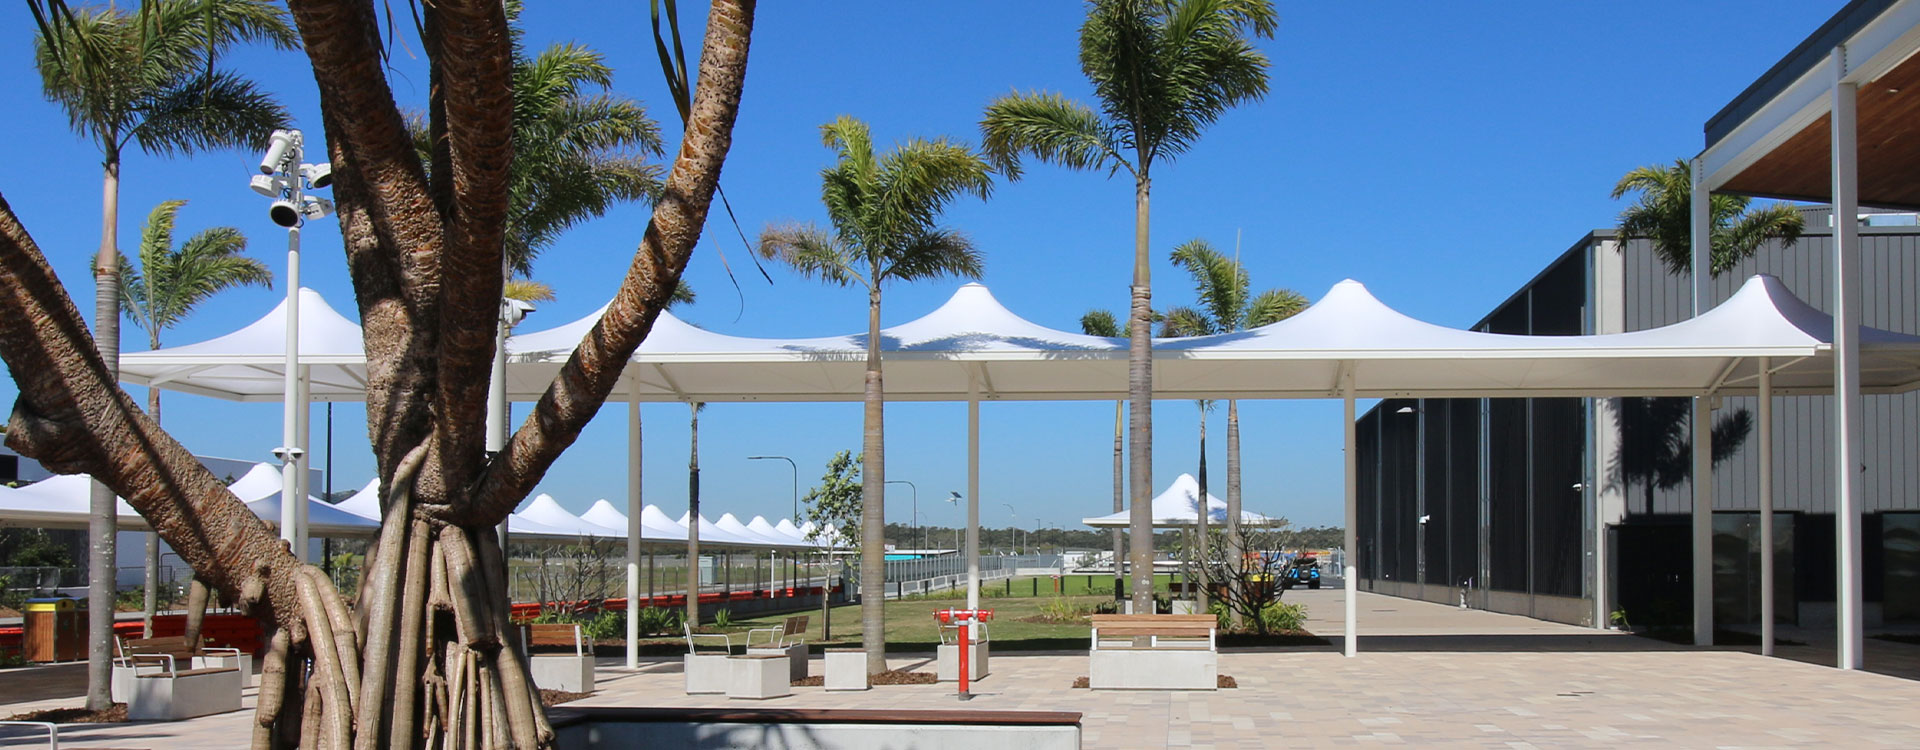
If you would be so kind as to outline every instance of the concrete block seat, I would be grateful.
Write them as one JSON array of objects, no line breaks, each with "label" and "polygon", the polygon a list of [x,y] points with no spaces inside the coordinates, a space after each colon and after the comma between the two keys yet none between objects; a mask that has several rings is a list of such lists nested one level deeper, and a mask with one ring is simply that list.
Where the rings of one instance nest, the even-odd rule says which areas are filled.
[{"label": "concrete block seat", "polygon": [[143,672],[135,675],[127,706],[130,720],[179,720],[240,710],[243,679],[238,668],[206,668],[177,671]]},{"label": "concrete block seat", "polygon": [[865,650],[857,648],[841,648],[824,651],[824,688],[829,691],[863,691],[870,688]]},{"label": "concrete block seat", "polygon": [[[745,652],[750,655],[786,656],[789,660],[790,680],[800,680],[808,677],[808,653],[804,637],[810,620],[808,616],[787,617],[781,626],[775,627],[757,628],[747,631],[745,638]],[[755,645],[756,635],[763,637],[765,642]]]},{"label": "concrete block seat", "polygon": [[761,653],[729,656],[729,680],[726,694],[731,699],[766,699],[793,695],[786,654],[781,653]]},{"label": "concrete block seat", "polygon": [[711,694],[726,693],[731,680],[731,667],[728,661],[733,652],[731,637],[726,634],[702,634],[692,632],[691,624],[683,623],[683,628],[689,652],[683,657],[683,668],[685,679],[685,693],[690,694]]},{"label": "concrete block seat", "polygon": [[1218,682],[1218,655],[1215,642],[1217,619],[1211,615],[1095,615],[1092,619],[1092,646],[1089,653],[1089,688],[1099,689],[1215,690]]},{"label": "concrete block seat", "polygon": [[[593,640],[582,633],[578,624],[527,624],[523,641],[528,650],[530,659],[530,675],[537,687],[575,693],[591,693],[595,683]],[[531,653],[534,647],[570,647],[574,653]]]}]

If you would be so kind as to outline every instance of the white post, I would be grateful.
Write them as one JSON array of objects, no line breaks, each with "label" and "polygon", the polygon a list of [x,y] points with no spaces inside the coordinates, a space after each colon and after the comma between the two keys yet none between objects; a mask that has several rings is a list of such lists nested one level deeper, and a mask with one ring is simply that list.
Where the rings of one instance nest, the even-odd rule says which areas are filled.
[{"label": "white post", "polygon": [[[1712,624],[1712,549],[1711,544],[1713,489],[1711,470],[1711,396],[1695,396],[1691,428],[1694,453],[1692,467],[1693,503],[1691,523],[1691,558],[1693,621],[1696,645],[1711,645],[1713,641]],[[1702,161],[1697,157],[1691,162],[1690,233],[1693,284],[1692,313],[1696,317],[1708,309],[1711,284],[1711,242],[1710,191],[1705,182]]]},{"label": "white post", "polygon": [[1349,559],[1344,566],[1343,580],[1345,599],[1345,620],[1344,655],[1349,658],[1357,655],[1357,581],[1358,569]]},{"label": "white post", "polygon": [[1843,669],[1863,668],[1862,570],[1860,481],[1863,468],[1863,402],[1860,388],[1859,325],[1861,321],[1857,177],[1856,84],[1844,81],[1847,71],[1846,47],[1833,50],[1834,81],[1831,106],[1834,290],[1835,438],[1837,565],[1838,666]]},{"label": "white post", "polygon": [[1344,532],[1344,564],[1343,577],[1346,600],[1345,609],[1344,653],[1350,657],[1357,653],[1357,580],[1361,569],[1355,563],[1358,558],[1357,549],[1358,504],[1357,491],[1357,442],[1355,418],[1355,402],[1352,363],[1344,363],[1341,387],[1343,403],[1345,527]]},{"label": "white post", "polygon": [[980,461],[978,380],[969,373],[968,425],[967,526],[965,542],[965,550],[967,570],[967,609],[979,610],[979,468]]},{"label": "white post", "polygon": [[626,584],[627,605],[626,634],[626,665],[630,670],[638,667],[638,622],[636,602],[640,596],[639,557],[642,539],[641,442],[641,426],[638,378],[629,378],[628,425]]},{"label": "white post", "polygon": [[[495,351],[491,365],[487,405],[485,450],[492,456],[504,449],[508,436],[509,404],[506,391],[506,354],[505,345],[509,331],[504,315],[496,321]],[[497,532],[503,553],[507,548],[510,521],[504,517],[497,526]]]},{"label": "white post", "polygon": [[[288,256],[286,276],[287,298],[285,309],[285,352],[283,388],[283,436],[281,449],[277,451],[283,476],[281,499],[280,536],[289,546],[296,558],[305,561],[307,552],[301,541],[298,495],[298,473],[299,351],[300,229],[298,225],[288,228]],[[298,200],[296,187],[295,205]]]},{"label": "white post", "polygon": [[297,389],[296,434],[298,451],[296,455],[294,476],[297,537],[294,544],[302,561],[308,561],[310,554],[309,507],[307,499],[311,492],[310,471],[311,453],[310,449],[311,385],[310,366],[302,365],[298,369]]},{"label": "white post", "polygon": [[1692,417],[1694,438],[1692,464],[1693,503],[1691,520],[1692,576],[1694,643],[1703,646],[1712,645],[1714,620],[1712,606],[1712,537],[1713,478],[1711,466],[1712,441],[1711,436],[1711,396],[1695,397]]},{"label": "white post", "polygon": [[1759,485],[1760,548],[1761,552],[1760,579],[1761,654],[1770,656],[1774,654],[1775,614],[1774,578],[1775,574],[1773,512],[1772,378],[1770,360],[1762,356],[1759,360],[1758,401]]}]

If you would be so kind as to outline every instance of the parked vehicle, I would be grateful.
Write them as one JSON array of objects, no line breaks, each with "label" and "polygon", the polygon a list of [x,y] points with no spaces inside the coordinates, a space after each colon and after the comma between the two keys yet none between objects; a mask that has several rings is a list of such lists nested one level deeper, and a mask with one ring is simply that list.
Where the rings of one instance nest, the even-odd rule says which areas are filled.
[{"label": "parked vehicle", "polygon": [[1282,574],[1281,583],[1283,589],[1290,589],[1297,585],[1305,585],[1310,589],[1321,589],[1321,575],[1316,558],[1303,556],[1296,558],[1290,562]]}]

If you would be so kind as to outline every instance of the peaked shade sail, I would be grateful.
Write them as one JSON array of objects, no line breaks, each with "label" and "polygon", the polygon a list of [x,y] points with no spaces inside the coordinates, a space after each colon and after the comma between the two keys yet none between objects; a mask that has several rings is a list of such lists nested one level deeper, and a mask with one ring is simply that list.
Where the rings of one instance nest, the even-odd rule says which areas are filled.
[{"label": "peaked shade sail", "polygon": [[[1191,475],[1182,473],[1161,493],[1151,501],[1152,523],[1158,528],[1194,526],[1198,524],[1200,502],[1198,481]],[[1102,528],[1124,528],[1130,524],[1129,511],[1124,510],[1118,513],[1082,519],[1085,525]],[[1209,493],[1207,497],[1208,522],[1224,528],[1227,521],[1227,503]],[[1242,509],[1242,524],[1258,526],[1273,525],[1276,519]]]}]

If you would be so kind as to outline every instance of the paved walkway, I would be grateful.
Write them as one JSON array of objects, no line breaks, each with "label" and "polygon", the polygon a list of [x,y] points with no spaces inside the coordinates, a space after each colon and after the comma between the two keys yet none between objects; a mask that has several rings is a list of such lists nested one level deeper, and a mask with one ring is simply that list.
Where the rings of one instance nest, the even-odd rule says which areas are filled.
[{"label": "paved walkway", "polygon": [[[972,703],[958,703],[950,685],[882,687],[863,693],[827,693],[817,688],[799,688],[793,697],[743,704],[758,707],[1062,710],[1082,712],[1085,748],[1300,748],[1390,745],[1447,748],[1920,748],[1920,682],[1726,650],[1695,650],[1644,639],[1515,617],[1363,594],[1361,656],[1347,660],[1332,647],[1227,652],[1221,656],[1221,672],[1235,677],[1241,688],[1211,692],[1096,692],[1068,687],[1086,671],[1085,653],[997,654]],[[244,736],[253,717],[250,711],[180,723],[69,729],[62,747],[225,748]],[[729,706],[724,696],[684,696],[678,659],[659,659],[632,671],[604,662],[596,694],[577,705]],[[1340,591],[1290,592],[1310,607],[1316,632],[1338,637],[1339,625]],[[1920,647],[1874,641],[1872,656],[1920,652]],[[895,667],[931,670],[927,654],[891,659]]]}]

